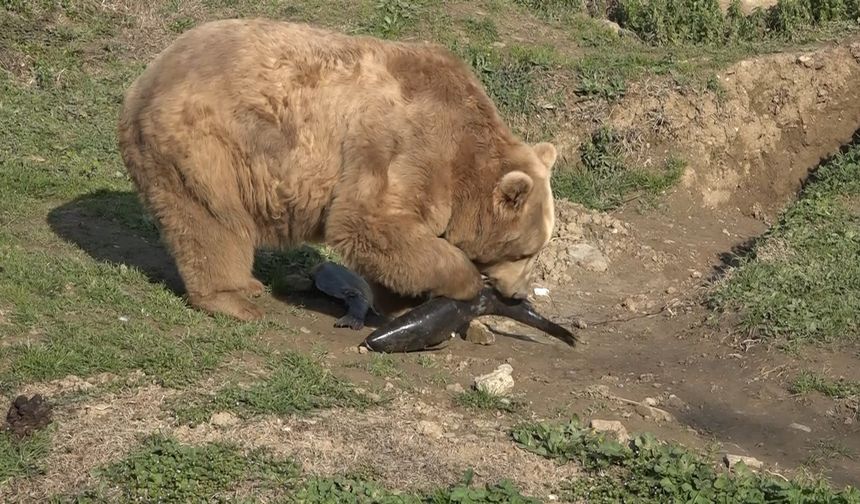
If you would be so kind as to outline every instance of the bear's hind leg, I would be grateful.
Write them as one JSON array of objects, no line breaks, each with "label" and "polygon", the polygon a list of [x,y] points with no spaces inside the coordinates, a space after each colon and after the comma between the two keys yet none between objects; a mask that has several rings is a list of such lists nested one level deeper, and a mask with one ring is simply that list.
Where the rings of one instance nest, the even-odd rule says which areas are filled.
[{"label": "bear's hind leg", "polygon": [[174,210],[162,218],[164,238],[172,252],[186,287],[188,301],[191,306],[212,314],[220,313],[245,321],[259,319],[264,313],[247,298],[259,296],[264,290],[263,284],[252,276],[254,253],[254,242],[248,233],[240,233],[227,227],[198,205],[184,201],[179,212]]}]

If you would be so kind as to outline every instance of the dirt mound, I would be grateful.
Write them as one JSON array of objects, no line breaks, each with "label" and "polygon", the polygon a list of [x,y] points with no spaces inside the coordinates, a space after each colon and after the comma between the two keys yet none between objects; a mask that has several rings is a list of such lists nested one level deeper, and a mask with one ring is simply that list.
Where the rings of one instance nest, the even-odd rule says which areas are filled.
[{"label": "dirt mound", "polygon": [[694,204],[710,211],[739,209],[744,215],[759,217],[776,212],[793,197],[809,170],[850,140],[860,124],[860,63],[854,54],[857,41],[847,40],[836,46],[823,48],[807,53],[770,55],[737,63],[715,77],[714,86],[718,92],[702,95],[646,88],[635,90],[612,111],[609,120],[618,129],[649,127],[636,155],[645,165],[661,156],[676,153],[688,162],[680,193]]}]

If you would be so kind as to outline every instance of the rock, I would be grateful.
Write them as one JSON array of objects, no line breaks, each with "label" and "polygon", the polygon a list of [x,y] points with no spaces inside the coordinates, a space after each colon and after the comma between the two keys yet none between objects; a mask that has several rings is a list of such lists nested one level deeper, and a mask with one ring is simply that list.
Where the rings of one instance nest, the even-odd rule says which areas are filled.
[{"label": "rock", "polygon": [[805,425],[797,423],[790,423],[789,428],[802,431],[804,432],[811,433],[812,429],[809,427]]},{"label": "rock", "polygon": [[429,421],[423,420],[418,422],[418,426],[417,429],[419,433],[425,436],[435,439],[439,439],[443,437],[444,433],[442,427],[436,423]]},{"label": "rock", "polygon": [[475,344],[486,345],[491,345],[495,343],[495,336],[485,323],[472,319],[466,332],[465,340]]},{"label": "rock", "polygon": [[655,381],[655,377],[653,373],[644,373],[639,375],[638,381],[642,383],[651,383]]},{"label": "rock", "polygon": [[817,70],[824,67],[824,62],[809,55],[800,55],[796,60],[797,63],[802,65],[807,68],[813,68]]},{"label": "rock", "polygon": [[671,393],[665,403],[667,405],[680,410],[683,410],[688,408],[687,404],[677,396]]},{"label": "rock", "polygon": [[657,406],[658,402],[655,398],[647,397],[641,402],[644,404],[648,406]]},{"label": "rock", "polygon": [[476,389],[495,395],[504,395],[510,391],[514,385],[514,381],[512,377],[513,367],[509,364],[502,364],[497,369],[490,373],[476,377],[474,380],[474,385]]},{"label": "rock", "polygon": [[855,59],[859,64],[860,62],[860,42],[857,42],[850,44],[849,49],[850,53]]},{"label": "rock", "polygon": [[618,442],[625,443],[631,439],[623,424],[620,421],[595,419],[590,421],[590,428],[598,432],[605,432],[612,433]]},{"label": "rock", "polygon": [[603,272],[608,269],[608,261],[601,251],[592,245],[583,243],[573,245],[568,249],[568,253],[572,261],[583,268],[590,271]]},{"label": "rock", "polygon": [[239,423],[239,418],[229,412],[217,412],[212,415],[209,422],[213,425],[221,427],[226,427],[235,425]]},{"label": "rock", "polygon": [[737,455],[729,454],[725,454],[724,458],[724,462],[729,469],[733,469],[737,464],[741,462],[749,468],[754,469],[758,469],[762,467],[763,463],[757,459],[752,457]]},{"label": "rock", "polygon": [[446,386],[446,391],[457,394],[460,394],[466,391],[464,388],[461,384],[457,383],[453,383]]},{"label": "rock", "polygon": [[650,419],[659,422],[670,422],[674,420],[671,414],[661,409],[645,404],[640,404],[636,406],[636,411],[642,416],[647,419]]},{"label": "rock", "polygon": [[301,333],[306,334],[310,334],[311,332],[311,330],[306,327],[303,326],[299,329]]},{"label": "rock", "polygon": [[358,347],[358,353],[361,354],[365,354],[369,352],[369,349],[365,346],[363,345]]}]

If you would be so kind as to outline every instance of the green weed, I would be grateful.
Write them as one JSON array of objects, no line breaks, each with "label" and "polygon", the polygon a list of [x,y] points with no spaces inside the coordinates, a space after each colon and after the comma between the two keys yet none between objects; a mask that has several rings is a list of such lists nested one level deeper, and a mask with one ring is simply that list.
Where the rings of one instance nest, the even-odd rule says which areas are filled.
[{"label": "green weed", "polygon": [[514,400],[485,392],[487,391],[470,389],[458,394],[455,398],[455,403],[462,407],[470,409],[492,411],[501,411],[510,413],[520,411],[525,405]]},{"label": "green weed", "polygon": [[818,392],[826,396],[836,399],[842,399],[856,397],[860,397],[860,382],[843,379],[837,380],[832,380],[820,375],[805,371],[797,376],[793,381],[789,389],[792,393],[799,394],[806,394],[812,392]]},{"label": "green weed", "polygon": [[363,31],[371,35],[377,36],[381,38],[391,39],[396,38],[402,34],[406,29],[412,27],[416,23],[422,4],[413,0],[378,0],[375,5],[373,17],[364,24]]},{"label": "green weed", "polygon": [[860,261],[860,216],[856,210],[856,202],[860,196],[860,146],[856,146],[836,156],[813,174],[799,199],[786,210],[775,225],[763,235],[750,254],[738,259],[738,263],[716,287],[710,297],[711,306],[719,311],[739,311],[743,328],[762,338],[782,338],[790,342],[810,341],[829,342],[856,340],[860,327]]},{"label": "green weed", "polygon": [[717,470],[712,462],[701,455],[676,444],[661,442],[649,434],[639,435],[624,444],[601,433],[597,433],[583,427],[576,418],[566,424],[530,423],[517,426],[512,432],[513,439],[523,448],[548,458],[556,459],[561,462],[576,461],[586,469],[588,475],[577,480],[567,488],[568,498],[574,501],[599,502],[633,502],[652,503],[675,502],[723,502],[752,503],[779,502],[825,502],[860,503],[860,491],[850,486],[840,491],[831,489],[824,481],[813,482],[781,479],[755,474],[740,463],[731,473]]},{"label": "green weed", "polygon": [[617,208],[626,202],[638,198],[653,198],[672,187],[680,178],[684,165],[679,159],[669,158],[663,169],[657,173],[628,167],[624,158],[625,152],[621,134],[606,127],[597,129],[592,135],[590,141],[583,143],[580,149],[581,165],[574,170],[556,170],[554,174],[553,187],[556,197],[562,198],[581,203],[587,207],[604,211]]}]

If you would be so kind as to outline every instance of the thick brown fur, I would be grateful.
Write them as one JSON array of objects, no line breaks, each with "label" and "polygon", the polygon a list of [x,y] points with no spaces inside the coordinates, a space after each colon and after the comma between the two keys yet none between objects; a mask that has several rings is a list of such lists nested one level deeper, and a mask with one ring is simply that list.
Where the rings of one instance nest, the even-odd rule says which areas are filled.
[{"label": "thick brown fur", "polygon": [[372,282],[404,296],[434,295],[466,300],[478,294],[484,273],[506,295],[522,294],[528,286],[531,263],[552,234],[554,210],[549,180],[557,154],[552,144],[527,145],[513,136],[470,69],[447,50],[433,45],[400,43],[348,36],[302,25],[257,19],[210,22],[183,34],[151,63],[127,91],[119,123],[120,147],[125,164],[149,211],[154,215],[184,281],[190,303],[200,309],[250,320],[262,314],[249,298],[263,292],[263,285],[251,275],[255,248],[289,248],[305,242],[327,243],[343,257],[345,264]]}]

